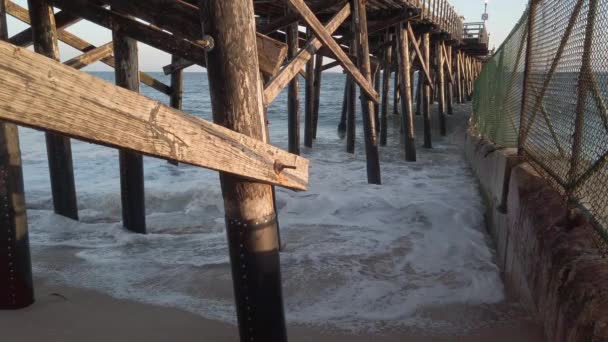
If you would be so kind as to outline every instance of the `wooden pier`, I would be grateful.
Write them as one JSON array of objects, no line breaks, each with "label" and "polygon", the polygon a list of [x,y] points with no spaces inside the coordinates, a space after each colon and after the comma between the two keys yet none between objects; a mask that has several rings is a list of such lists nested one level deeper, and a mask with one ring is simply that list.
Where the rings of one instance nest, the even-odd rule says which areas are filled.
[{"label": "wooden pier", "polygon": [[[308,185],[308,161],[299,156],[302,145],[314,149],[322,101],[322,73],[333,67],[341,67],[347,75],[339,130],[345,137],[346,152],[355,153],[356,129],[356,105],[361,107],[368,183],[381,184],[380,145],[403,144],[405,161],[416,162],[418,142],[414,125],[414,113],[421,113],[424,122],[423,147],[432,148],[434,124],[444,134],[453,103],[470,100],[488,45],[485,27],[468,28],[448,0],[87,0],[28,0],[28,10],[9,0],[0,1],[0,144],[0,309],[16,309],[30,305],[34,298],[17,124],[45,131],[55,213],[78,220],[78,210],[70,143],[71,138],[120,149],[120,180],[124,227],[136,233],[146,233],[143,155],[220,171],[241,341],[287,341],[281,289],[278,222],[273,185],[303,191]],[[211,94],[213,115],[212,123],[182,112],[183,69],[194,64],[207,68]],[[288,87],[288,152],[269,145],[265,109]],[[137,41],[171,54],[172,62],[163,69],[171,77],[171,84],[165,84],[138,69]],[[64,29],[84,19],[112,31],[113,41],[97,47]],[[98,61],[115,68],[115,86],[78,70]],[[170,107],[137,93],[141,82],[170,97]],[[389,114],[401,116],[402,140],[388,141]],[[32,26],[9,38],[6,26],[7,14]],[[82,55],[60,64],[58,41],[80,50]],[[389,102],[391,78],[395,81],[395,104]],[[302,102],[297,94],[303,86],[306,96]],[[300,137],[300,126],[304,127],[304,137]],[[33,44],[35,52],[26,49]],[[357,102],[357,87],[361,95]]]}]

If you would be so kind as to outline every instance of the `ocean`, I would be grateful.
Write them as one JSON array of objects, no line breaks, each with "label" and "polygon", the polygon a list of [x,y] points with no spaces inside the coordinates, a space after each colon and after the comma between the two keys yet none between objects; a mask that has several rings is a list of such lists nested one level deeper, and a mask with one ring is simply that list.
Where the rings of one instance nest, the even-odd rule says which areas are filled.
[{"label": "ocean", "polygon": [[[448,306],[480,306],[489,312],[505,300],[505,292],[484,225],[484,209],[476,181],[464,160],[462,145],[470,105],[456,105],[456,115],[449,117],[450,135],[442,139],[435,134],[433,150],[418,149],[418,163],[405,163],[399,130],[391,118],[388,146],[381,148],[383,186],[367,185],[362,129],[360,121],[355,156],[345,153],[345,143],[337,134],[344,87],[344,75],[326,73],[323,77],[318,136],[313,149],[302,148],[303,155],[311,160],[310,185],[308,192],[296,192],[277,188],[277,201],[284,251],[281,255],[284,295],[287,318],[290,323],[354,331],[394,328],[454,328],[454,322],[427,313]],[[80,219],[76,222],[53,214],[43,133],[22,128],[20,132],[34,274],[56,283],[96,290],[116,297],[183,309],[211,319],[234,322],[235,314],[223,215],[223,204],[217,172],[182,165],[175,167],[162,160],[145,157],[145,182],[148,235],[131,234],[122,228],[117,150],[73,140],[73,153]],[[211,110],[206,73],[185,73],[184,111],[211,120]],[[287,149],[287,97],[284,91],[269,109],[271,144]],[[142,94],[167,103],[168,97],[142,85]],[[60,251],[68,261],[62,262],[44,256]],[[113,73],[94,73],[99,77],[113,82]],[[470,320],[470,324],[484,324],[484,315]],[[169,78],[156,72],[155,77],[169,84]]]}]

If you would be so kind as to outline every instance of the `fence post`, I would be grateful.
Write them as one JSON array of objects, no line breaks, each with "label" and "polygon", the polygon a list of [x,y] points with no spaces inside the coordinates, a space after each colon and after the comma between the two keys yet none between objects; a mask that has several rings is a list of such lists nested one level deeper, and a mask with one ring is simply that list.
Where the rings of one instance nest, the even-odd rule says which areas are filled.
[{"label": "fence post", "polygon": [[520,125],[518,143],[518,155],[523,157],[525,138],[524,118],[530,78],[530,64],[532,48],[532,43],[534,28],[534,21],[536,13],[536,8],[540,2],[540,0],[530,0],[528,11],[528,16],[527,25],[528,29],[527,34],[527,42],[525,59],[524,78],[523,82],[522,101],[520,115]]}]

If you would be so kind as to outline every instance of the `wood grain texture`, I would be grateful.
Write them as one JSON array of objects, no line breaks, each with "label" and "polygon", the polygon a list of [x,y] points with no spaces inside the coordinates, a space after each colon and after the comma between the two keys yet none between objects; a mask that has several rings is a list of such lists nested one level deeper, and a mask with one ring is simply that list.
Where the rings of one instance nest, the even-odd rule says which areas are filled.
[{"label": "wood grain texture", "polygon": [[[298,190],[305,190],[308,182],[308,160],[198,118],[190,116],[150,99],[38,55],[30,51],[5,43],[0,43],[0,82],[4,85],[0,90],[0,119],[31,127],[60,133],[79,139],[113,147],[128,149],[152,156],[179,161],[185,163],[234,174],[250,179]],[[279,170],[281,165],[296,168]]]},{"label": "wood grain texture", "polygon": [[353,80],[360,86],[363,91],[370,99],[376,103],[380,103],[380,98],[378,94],[371,83],[371,79],[367,80],[325,28],[323,26],[309,7],[305,4],[303,0],[287,0],[290,7],[299,13],[308,26],[312,29],[315,34],[323,44],[326,47],[331,51],[335,58],[348,73],[353,76]]}]

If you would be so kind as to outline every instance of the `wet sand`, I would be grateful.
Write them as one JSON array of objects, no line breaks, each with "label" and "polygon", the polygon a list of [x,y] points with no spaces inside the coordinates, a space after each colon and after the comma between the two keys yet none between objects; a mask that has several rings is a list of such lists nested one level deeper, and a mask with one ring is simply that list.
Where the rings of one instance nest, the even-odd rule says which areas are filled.
[{"label": "wet sand", "polygon": [[[144,304],[118,299],[93,291],[51,284],[44,279],[36,279],[37,290],[36,294],[37,300],[32,307],[16,311],[0,311],[0,330],[2,334],[2,341],[11,342],[43,341],[50,342],[143,341],[150,342],[173,341],[178,342],[199,341],[238,341],[237,329],[234,325],[211,320],[184,311]],[[372,341],[379,342],[416,341],[425,342],[438,341],[453,342],[457,341],[536,342],[543,341],[542,333],[539,326],[529,318],[496,319],[483,318],[488,321],[484,327],[452,335],[442,331],[407,332],[401,331],[353,334],[314,327],[289,326],[289,341],[336,341]],[[443,308],[427,313],[436,318],[440,316],[460,315],[459,308]]]}]

